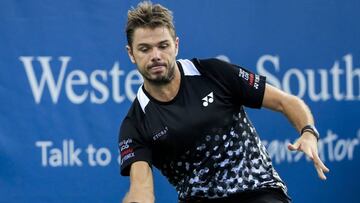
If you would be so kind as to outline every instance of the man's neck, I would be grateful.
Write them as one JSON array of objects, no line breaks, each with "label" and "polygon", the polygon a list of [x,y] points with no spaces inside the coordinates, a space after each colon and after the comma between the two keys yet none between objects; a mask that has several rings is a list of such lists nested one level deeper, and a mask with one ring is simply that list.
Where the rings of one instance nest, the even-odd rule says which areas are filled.
[{"label": "man's neck", "polygon": [[149,83],[151,82],[144,81],[144,85],[145,89],[151,96],[157,100],[162,102],[166,102],[170,101],[175,98],[180,88],[181,78],[181,76],[179,68],[177,64],[175,63],[174,77],[168,84],[160,85],[156,85]]}]

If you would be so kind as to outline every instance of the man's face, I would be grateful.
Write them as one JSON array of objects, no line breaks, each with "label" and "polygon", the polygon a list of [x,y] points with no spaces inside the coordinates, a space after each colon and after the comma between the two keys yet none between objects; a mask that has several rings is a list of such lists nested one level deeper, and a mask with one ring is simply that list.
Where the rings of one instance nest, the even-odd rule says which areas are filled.
[{"label": "man's face", "polygon": [[169,29],[165,27],[158,27],[153,29],[149,28],[138,28],[134,30],[132,46],[133,47],[127,46],[128,53],[131,61],[137,65],[139,71],[144,78],[144,80],[149,82],[153,84],[167,84],[172,80],[174,76],[174,72],[176,65],[176,58],[178,51],[178,37],[174,40],[171,35]]}]

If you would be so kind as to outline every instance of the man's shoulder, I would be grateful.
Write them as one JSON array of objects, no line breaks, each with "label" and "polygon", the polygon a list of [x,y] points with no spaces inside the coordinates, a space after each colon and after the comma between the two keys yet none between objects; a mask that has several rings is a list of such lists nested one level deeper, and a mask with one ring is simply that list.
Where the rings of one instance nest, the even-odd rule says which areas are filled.
[{"label": "man's shoulder", "polygon": [[137,121],[143,117],[143,114],[141,106],[137,97],[136,96],[132,103],[125,117],[124,118],[122,123],[124,123],[124,121],[136,122]]},{"label": "man's shoulder", "polygon": [[217,72],[218,71],[222,69],[220,68],[226,66],[230,66],[232,65],[224,61],[220,60],[216,58],[193,58],[191,59],[179,59],[178,61],[181,65],[184,72],[185,76],[204,75],[211,74],[216,74]]},{"label": "man's shoulder", "polygon": [[198,66],[201,67],[208,67],[208,66],[212,67],[216,67],[217,65],[226,64],[227,62],[221,60],[216,58],[192,58],[191,60],[194,64],[194,65],[198,67]]},{"label": "man's shoulder", "polygon": [[208,74],[213,75],[224,74],[224,70],[226,73],[226,70],[234,68],[233,67],[233,65],[231,63],[224,61],[220,59],[214,58],[201,58],[203,59],[198,58],[194,58],[190,61],[194,64],[201,74],[208,75]]},{"label": "man's shoulder", "polygon": [[141,115],[143,113],[140,102],[138,97],[135,97],[135,98],[132,103],[128,111],[127,116],[133,117],[137,115]]}]

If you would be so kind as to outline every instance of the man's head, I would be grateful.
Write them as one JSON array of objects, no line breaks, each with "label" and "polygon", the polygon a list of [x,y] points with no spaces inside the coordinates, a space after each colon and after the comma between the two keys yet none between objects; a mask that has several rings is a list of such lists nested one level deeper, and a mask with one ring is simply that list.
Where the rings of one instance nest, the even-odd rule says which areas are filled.
[{"label": "man's head", "polygon": [[149,1],[144,1],[139,3],[137,7],[132,9],[128,11],[128,18],[126,28],[126,33],[128,45],[132,48],[133,39],[134,31],[138,28],[148,28],[152,29],[160,27],[165,27],[169,30],[171,35],[174,41],[176,39],[175,28],[174,26],[172,12],[168,9],[159,4],[153,4]]},{"label": "man's head", "polygon": [[176,37],[173,22],[173,18],[170,10],[158,4],[153,5],[151,2],[145,1],[146,2],[139,3],[137,7],[132,9],[128,13],[128,20],[126,29],[128,44],[126,47],[131,61],[136,64],[146,83],[148,82],[152,84],[159,85],[168,84],[174,77],[176,65],[176,58],[178,51],[178,45],[179,39]]}]

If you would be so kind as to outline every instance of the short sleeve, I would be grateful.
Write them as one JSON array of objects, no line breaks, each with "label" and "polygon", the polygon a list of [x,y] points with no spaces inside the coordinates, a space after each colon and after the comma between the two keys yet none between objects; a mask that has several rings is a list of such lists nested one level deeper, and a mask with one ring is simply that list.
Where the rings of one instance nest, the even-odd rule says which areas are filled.
[{"label": "short sleeve", "polygon": [[121,159],[120,163],[120,167],[121,175],[125,176],[129,176],[130,172],[130,168],[131,164],[137,161],[143,161],[148,162],[151,167],[152,159],[151,161],[152,154],[150,148],[146,143],[139,131],[131,121],[129,118],[125,118],[121,126],[119,136],[119,148]]},{"label": "short sleeve", "polygon": [[227,62],[216,59],[207,59],[205,60],[199,60],[200,65],[204,71],[213,76],[213,79],[220,83],[231,93],[233,98],[235,102],[242,105],[253,108],[261,108],[265,90],[266,82],[266,78],[263,76],[254,73],[248,70],[237,65],[231,64]]}]

